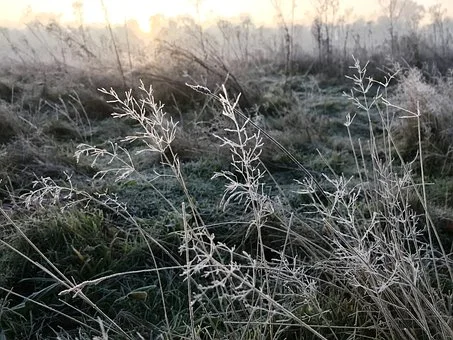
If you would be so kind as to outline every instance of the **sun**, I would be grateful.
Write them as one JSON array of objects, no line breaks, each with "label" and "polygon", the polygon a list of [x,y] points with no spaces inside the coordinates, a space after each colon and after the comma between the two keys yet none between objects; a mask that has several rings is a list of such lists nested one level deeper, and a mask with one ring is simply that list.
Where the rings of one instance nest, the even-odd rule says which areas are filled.
[{"label": "sun", "polygon": [[151,29],[150,17],[149,15],[139,14],[130,19],[136,22],[137,22],[138,26],[142,32],[146,33],[150,33]]},{"label": "sun", "polygon": [[150,18],[156,15],[161,15],[167,17],[175,17],[181,15],[193,15],[195,11],[194,2],[190,0],[128,0],[126,4],[122,1],[112,0],[106,0],[102,1],[85,1],[83,4],[85,13],[90,22],[95,23],[105,22],[106,16],[107,15],[109,22],[116,25],[120,25],[130,20],[136,21],[142,31],[149,32],[151,27],[150,22]]}]

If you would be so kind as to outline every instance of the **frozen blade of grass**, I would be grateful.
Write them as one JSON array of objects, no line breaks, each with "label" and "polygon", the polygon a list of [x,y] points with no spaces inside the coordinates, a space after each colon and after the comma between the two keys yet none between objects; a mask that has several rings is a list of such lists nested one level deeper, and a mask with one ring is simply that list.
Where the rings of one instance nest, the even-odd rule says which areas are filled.
[{"label": "frozen blade of grass", "polygon": [[[11,290],[6,289],[0,286],[0,290],[3,291],[9,295],[12,295],[19,298],[23,299],[23,300],[37,305],[45,309],[47,309],[60,315],[80,325],[81,326],[86,327],[90,330],[95,332],[99,332],[95,328],[75,318],[70,315],[63,313],[57,309],[51,307],[47,305],[34,300],[20,294],[16,293]],[[14,312],[14,307],[12,308],[8,308],[9,310],[13,310]],[[89,315],[84,314],[84,316],[86,316],[90,318]]]},{"label": "frozen blade of grass", "polygon": [[[228,104],[228,97],[225,86],[223,84],[220,91],[224,94],[217,95],[216,93],[212,93],[210,90],[204,91],[206,95],[215,100],[221,103],[224,109],[222,113],[223,114],[230,119],[235,117],[236,115],[255,128],[258,134],[262,134],[263,135],[280,150],[297,166],[299,170],[306,175],[306,177],[311,179],[316,187],[320,193],[322,195],[329,201],[329,198],[323,195],[323,189],[311,172],[286,149],[282,144],[248,117],[240,110],[236,108],[239,98],[237,98],[236,103],[232,105]],[[235,153],[234,148],[231,152]],[[190,87],[193,86],[186,84]]]},{"label": "frozen blade of grass", "polygon": [[131,271],[116,273],[109,275],[103,276],[99,278],[91,280],[87,280],[77,284],[75,284],[67,289],[60,291],[58,295],[63,296],[61,295],[73,294],[73,297],[77,296],[85,287],[94,286],[99,284],[107,280],[123,276],[151,273],[159,271],[164,271],[170,269],[179,269],[181,266],[175,266],[169,267],[147,269]]},{"label": "frozen blade of grass", "polygon": [[[245,200],[245,210],[252,206],[260,205],[259,201],[266,198],[264,194],[258,192],[262,186],[260,180],[265,177],[266,170],[261,170],[259,157],[262,151],[262,140],[259,131],[250,135],[246,127],[250,120],[248,118],[242,125],[236,118],[235,111],[239,98],[238,96],[234,102],[230,102],[225,88],[223,86],[223,94],[220,95],[218,100],[222,103],[222,114],[232,122],[235,128],[225,128],[225,132],[232,132],[237,138],[236,142],[230,137],[213,135],[222,141],[222,146],[229,146],[232,157],[231,164],[235,169],[235,174],[228,171],[215,172],[212,179],[221,177],[227,180],[226,189],[221,202],[224,209],[228,206],[231,201],[240,202]],[[254,208],[256,212],[259,211]]]},{"label": "frozen blade of grass", "polygon": [[[58,184],[52,179],[48,177],[38,179],[33,182],[33,190],[20,196],[20,200],[24,203],[26,209],[30,209],[34,207],[43,207],[51,205],[56,206],[62,204],[61,209],[64,209],[78,203],[90,200],[89,197],[82,191],[76,189],[73,185],[70,175],[66,174],[66,181],[69,186],[63,186]],[[76,201],[73,198],[78,197]]]},{"label": "frozen blade of grass", "polygon": [[[67,288],[73,287],[74,283],[61,272],[41,251],[25,234],[9,216],[4,210],[5,209],[0,208],[0,212],[6,219],[19,233],[25,240],[36,252],[49,266],[48,268],[33,260],[25,254],[19,251],[1,239],[0,242],[8,248],[17,253],[31,263],[39,268],[45,273],[51,277],[60,285],[62,285]],[[110,318],[101,310],[84,294],[80,292],[80,296],[82,300],[92,307],[101,315],[107,320],[109,320],[110,324],[120,333],[123,333],[128,339],[129,337],[115,321]],[[33,300],[29,300],[40,305],[40,303]],[[1,286],[0,289],[4,289]],[[65,314],[59,312],[59,314]],[[47,308],[51,308],[46,306],[45,306]]]},{"label": "frozen blade of grass", "polygon": [[175,138],[177,125],[171,117],[167,120],[166,114],[163,110],[163,104],[155,102],[152,87],[146,88],[141,80],[139,90],[145,94],[139,101],[132,94],[132,90],[126,91],[126,98],[121,100],[115,90],[111,89],[108,91],[103,88],[99,89],[101,93],[106,94],[113,98],[107,102],[118,105],[118,109],[123,112],[116,112],[111,115],[115,118],[130,118],[138,122],[144,131],[134,136],[128,136],[123,140],[129,142],[138,139],[144,141],[147,146],[149,151],[163,153],[168,148]]},{"label": "frozen blade of grass", "polygon": [[[80,162],[80,158],[83,156],[94,158],[91,164],[91,167],[95,167],[98,162],[101,158],[107,158],[107,162],[108,168],[104,170],[99,170],[92,178],[104,179],[107,174],[112,174],[116,182],[126,179],[129,176],[136,171],[135,165],[129,152],[127,149],[117,144],[109,141],[112,151],[110,151],[89,145],[83,144],[78,145],[75,154],[77,162]],[[113,163],[118,163],[119,167],[112,167]]]}]

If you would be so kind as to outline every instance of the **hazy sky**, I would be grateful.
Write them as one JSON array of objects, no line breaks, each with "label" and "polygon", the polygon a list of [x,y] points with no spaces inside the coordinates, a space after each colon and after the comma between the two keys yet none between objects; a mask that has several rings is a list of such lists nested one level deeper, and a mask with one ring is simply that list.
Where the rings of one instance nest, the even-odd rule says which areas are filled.
[{"label": "hazy sky", "polygon": [[[151,15],[159,13],[169,16],[175,16],[183,14],[197,15],[196,6],[197,0],[104,0],[111,23],[123,23],[127,19],[136,19],[142,28],[148,27],[148,20]],[[17,23],[27,18],[32,18],[35,13],[54,13],[64,21],[75,21],[73,4],[76,0],[0,0],[0,26]],[[229,17],[245,13],[251,14],[254,23],[270,23],[275,17],[276,11],[272,4],[276,2],[289,5],[292,1],[288,0],[201,0],[199,13],[203,21],[211,15]],[[376,17],[380,9],[378,0],[340,0],[342,7],[353,9],[353,17],[365,16],[367,19]],[[101,0],[78,0],[83,3],[83,19],[85,23],[104,22],[104,14],[101,4]],[[313,9],[313,4],[317,0],[296,0],[297,7],[295,11],[296,20],[305,20]],[[449,15],[453,15],[453,0],[420,0],[416,2],[427,7],[440,2],[444,8],[448,8]],[[286,13],[290,13],[289,9]]]}]

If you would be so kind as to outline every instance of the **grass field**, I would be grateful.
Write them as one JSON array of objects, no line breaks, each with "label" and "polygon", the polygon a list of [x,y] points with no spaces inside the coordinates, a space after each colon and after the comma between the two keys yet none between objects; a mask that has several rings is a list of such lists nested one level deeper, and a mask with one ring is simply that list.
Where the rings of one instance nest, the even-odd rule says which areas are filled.
[{"label": "grass field", "polygon": [[111,46],[113,58],[107,63],[98,59],[94,45],[76,45],[72,39],[72,46],[81,55],[77,61],[63,63],[60,57],[44,62],[23,46],[13,44],[15,56],[0,72],[0,340],[11,339],[453,339],[453,248],[453,77],[451,72],[428,73],[427,69],[393,62],[382,65],[348,57],[349,67],[338,73],[288,68],[288,63],[264,59],[243,64],[219,57],[207,46],[208,57],[163,41],[162,50],[149,64],[136,62],[143,51],[131,48],[122,54],[120,44]]}]

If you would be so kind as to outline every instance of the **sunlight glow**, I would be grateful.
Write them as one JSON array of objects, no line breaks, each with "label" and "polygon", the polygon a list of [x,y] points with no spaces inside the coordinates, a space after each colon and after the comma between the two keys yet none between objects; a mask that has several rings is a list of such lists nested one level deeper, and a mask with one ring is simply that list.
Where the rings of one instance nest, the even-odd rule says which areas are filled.
[{"label": "sunlight glow", "polygon": [[[246,14],[250,16],[255,24],[271,24],[276,22],[277,14],[276,3],[283,14],[289,21],[293,0],[230,0],[226,2],[217,0],[130,0],[126,1],[110,0],[16,0],[0,0],[0,26],[22,23],[36,17],[43,18],[55,17],[64,22],[91,24],[96,23],[105,23],[105,12],[103,8],[104,3],[109,20],[113,24],[121,25],[130,20],[135,20],[143,31],[150,31],[150,17],[157,14],[169,17],[175,17],[183,15],[190,15],[200,22],[208,22],[220,17],[228,19]],[[363,17],[367,20],[378,17],[380,11],[379,0],[339,0],[343,10],[350,9],[351,20]],[[310,22],[314,9],[314,5],[318,0],[294,0],[295,7],[294,12],[295,22]],[[449,15],[453,15],[453,0],[418,0],[417,2],[427,8],[439,2],[447,10]]]}]

